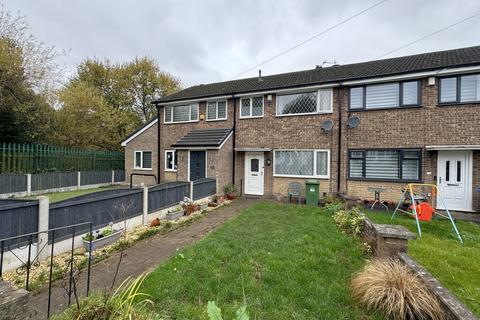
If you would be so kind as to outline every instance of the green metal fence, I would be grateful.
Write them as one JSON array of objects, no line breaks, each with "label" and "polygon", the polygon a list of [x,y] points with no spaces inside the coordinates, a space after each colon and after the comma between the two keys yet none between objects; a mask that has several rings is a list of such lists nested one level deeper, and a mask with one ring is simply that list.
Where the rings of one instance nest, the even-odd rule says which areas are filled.
[{"label": "green metal fence", "polygon": [[103,151],[63,147],[35,144],[26,144],[0,143],[0,173],[32,173],[62,171],[82,171],[105,170],[124,170],[124,155],[122,152],[110,151]]}]

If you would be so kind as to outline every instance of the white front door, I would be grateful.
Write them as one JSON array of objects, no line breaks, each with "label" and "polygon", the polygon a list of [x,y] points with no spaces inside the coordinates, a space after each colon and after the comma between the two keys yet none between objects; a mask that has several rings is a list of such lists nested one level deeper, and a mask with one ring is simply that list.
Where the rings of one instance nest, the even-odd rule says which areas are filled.
[{"label": "white front door", "polygon": [[[437,182],[440,195],[445,202],[446,207],[450,210],[470,211],[472,208],[472,151],[438,151]],[[440,209],[444,209],[444,205],[439,198],[437,201],[437,207]]]},{"label": "white front door", "polygon": [[245,155],[245,194],[258,195],[264,195],[264,157],[263,153],[259,152],[246,152]]}]

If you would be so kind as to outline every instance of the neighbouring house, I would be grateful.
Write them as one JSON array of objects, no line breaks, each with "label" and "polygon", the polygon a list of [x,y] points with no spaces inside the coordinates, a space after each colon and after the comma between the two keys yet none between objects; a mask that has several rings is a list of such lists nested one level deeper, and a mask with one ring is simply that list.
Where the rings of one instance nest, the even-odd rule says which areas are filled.
[{"label": "neighbouring house", "polygon": [[217,178],[220,188],[233,182],[241,194],[281,198],[286,197],[289,183],[295,181],[304,184],[306,179],[319,179],[321,195],[341,193],[372,200],[374,194],[371,188],[380,187],[386,189],[381,193],[384,200],[398,201],[402,190],[408,182],[437,183],[449,207],[461,211],[480,211],[480,123],[480,46],[472,47],[387,59],[265,76],[194,86],[152,102],[158,107],[158,116],[124,141],[127,177],[132,173],[146,173],[153,176],[134,176],[134,183],[177,180],[194,180],[207,177]]}]

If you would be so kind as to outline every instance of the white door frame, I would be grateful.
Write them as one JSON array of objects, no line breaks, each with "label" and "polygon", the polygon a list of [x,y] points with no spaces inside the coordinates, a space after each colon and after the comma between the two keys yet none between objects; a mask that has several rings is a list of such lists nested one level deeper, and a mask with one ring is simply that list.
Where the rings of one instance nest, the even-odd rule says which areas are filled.
[{"label": "white door frame", "polygon": [[[244,193],[248,195],[258,195],[263,196],[265,187],[264,188],[265,180],[265,173],[264,175],[265,169],[265,157],[264,152],[245,152],[244,167]],[[259,172],[261,175],[261,192],[254,193],[250,192],[248,192],[247,187],[247,180],[249,177],[249,162],[250,156],[257,156],[259,159]]]},{"label": "white door frame", "polygon": [[[439,193],[444,190],[442,186],[441,188],[441,183],[440,179],[443,174],[440,173],[441,165],[440,167],[441,155],[442,154],[446,157],[450,153],[463,153],[466,155],[465,174],[465,195],[466,199],[464,208],[447,208],[450,210],[473,212],[472,208],[473,196],[472,194],[473,190],[472,180],[473,172],[473,151],[469,150],[461,151],[445,151],[439,150],[437,154],[437,185],[439,189]],[[444,209],[443,203],[437,198],[437,209]]]}]

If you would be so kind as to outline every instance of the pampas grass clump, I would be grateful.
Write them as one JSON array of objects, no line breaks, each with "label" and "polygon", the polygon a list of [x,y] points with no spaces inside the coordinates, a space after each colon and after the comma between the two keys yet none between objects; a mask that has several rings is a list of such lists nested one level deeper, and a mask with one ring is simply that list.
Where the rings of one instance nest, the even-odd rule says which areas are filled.
[{"label": "pampas grass clump", "polygon": [[364,269],[356,275],[352,281],[352,290],[353,296],[370,310],[382,314],[388,319],[414,319],[435,320],[443,319],[443,312],[439,303],[436,299],[425,286],[425,284],[404,265],[400,262],[395,260],[376,260],[366,265]]}]

